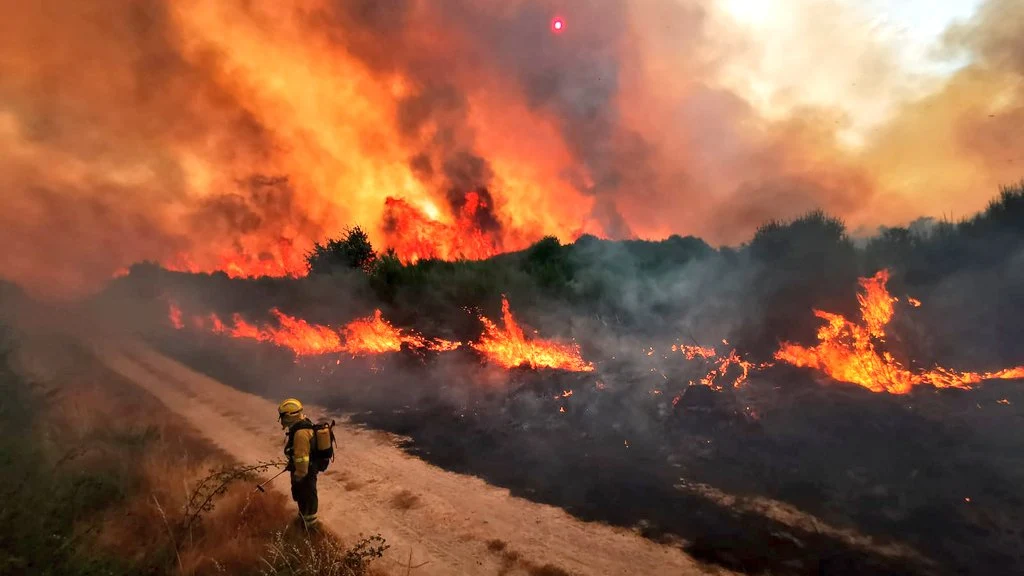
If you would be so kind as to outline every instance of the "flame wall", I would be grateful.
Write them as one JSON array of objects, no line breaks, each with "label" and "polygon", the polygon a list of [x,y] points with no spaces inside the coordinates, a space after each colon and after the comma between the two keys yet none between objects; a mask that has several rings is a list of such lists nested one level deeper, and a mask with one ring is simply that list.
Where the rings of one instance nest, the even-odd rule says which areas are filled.
[{"label": "flame wall", "polygon": [[[43,0],[10,4],[0,25],[0,246],[0,273],[47,295],[74,295],[95,288],[121,267],[146,258],[188,270],[223,270],[235,275],[301,273],[303,253],[315,242],[353,223],[368,229],[375,244],[401,247],[407,230],[386,199],[403,198],[420,215],[475,234],[473,244],[497,251],[519,248],[547,233],[569,240],[583,231],[616,237],[691,233],[719,243],[743,240],[767,217],[787,217],[818,206],[846,217],[852,226],[889,223],[923,215],[964,214],[979,208],[999,185],[1020,178],[1024,144],[1012,131],[1024,121],[1024,54],[1018,41],[1024,8],[1013,0],[989,0],[972,20],[949,30],[947,50],[970,55],[970,64],[924,90],[900,91],[892,113],[851,147],[841,137],[864,94],[896,86],[901,74],[886,46],[845,21],[845,11],[804,11],[807,49],[859,64],[848,101],[829,106],[788,106],[783,113],[758,102],[741,80],[762,40],[728,19],[714,0],[578,1],[515,0],[506,2],[395,0],[208,1],[112,0],[100,3]],[[548,22],[556,13],[568,23],[563,34],[552,34]],[[807,68],[806,56],[794,55],[785,70]]]}]

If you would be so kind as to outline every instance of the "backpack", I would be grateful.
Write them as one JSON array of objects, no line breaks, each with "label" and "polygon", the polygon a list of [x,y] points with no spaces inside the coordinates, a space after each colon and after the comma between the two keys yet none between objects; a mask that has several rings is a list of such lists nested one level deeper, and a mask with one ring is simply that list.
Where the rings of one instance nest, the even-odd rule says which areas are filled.
[{"label": "backpack", "polygon": [[305,429],[313,430],[310,448],[310,457],[311,467],[315,467],[315,471],[322,472],[326,470],[335,457],[334,448],[336,440],[333,430],[335,423],[334,419],[329,422],[323,421],[314,424],[307,419],[296,424],[290,431],[288,446],[292,445],[295,431]]}]

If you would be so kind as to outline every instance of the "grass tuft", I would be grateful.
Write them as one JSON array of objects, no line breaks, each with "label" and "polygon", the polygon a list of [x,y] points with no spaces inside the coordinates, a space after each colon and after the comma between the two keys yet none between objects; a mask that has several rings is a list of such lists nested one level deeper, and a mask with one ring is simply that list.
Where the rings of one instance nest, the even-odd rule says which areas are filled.
[{"label": "grass tuft", "polygon": [[419,497],[410,491],[404,489],[393,496],[391,500],[392,506],[398,510],[407,511],[416,507],[421,503]]}]

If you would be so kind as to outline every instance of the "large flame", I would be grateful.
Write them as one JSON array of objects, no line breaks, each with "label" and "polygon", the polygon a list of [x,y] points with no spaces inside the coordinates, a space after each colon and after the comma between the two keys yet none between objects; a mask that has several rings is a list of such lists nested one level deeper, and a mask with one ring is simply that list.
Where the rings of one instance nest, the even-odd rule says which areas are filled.
[{"label": "large flame", "polygon": [[478,342],[472,344],[473,348],[485,355],[489,360],[505,368],[516,368],[524,365],[533,368],[551,368],[579,372],[595,370],[593,364],[584,360],[577,345],[573,344],[569,345],[537,338],[528,339],[512,315],[507,298],[502,298],[502,315],[504,328],[499,328],[495,323],[484,317],[479,317],[485,329]]},{"label": "large flame", "polygon": [[403,262],[412,263],[422,259],[434,259],[453,260],[461,259],[474,260],[486,259],[508,249],[518,249],[526,246],[505,246],[499,236],[481,229],[478,223],[478,211],[489,208],[476,191],[465,194],[465,203],[451,224],[436,219],[401,198],[387,198],[385,220],[388,241]]},{"label": "large flame", "polygon": [[890,295],[886,288],[889,275],[887,270],[881,270],[872,277],[860,279],[862,293],[858,295],[862,323],[855,323],[838,314],[814,310],[815,315],[826,322],[817,333],[818,344],[811,348],[789,343],[784,344],[775,355],[776,359],[798,366],[820,370],[835,380],[856,384],[875,392],[887,392],[897,394],[908,394],[915,386],[926,384],[939,388],[969,388],[987,379],[1012,379],[1024,376],[1024,366],[992,372],[962,372],[943,367],[917,372],[911,371],[886,351],[879,350],[878,345],[885,341],[885,328],[893,318],[895,298]]}]

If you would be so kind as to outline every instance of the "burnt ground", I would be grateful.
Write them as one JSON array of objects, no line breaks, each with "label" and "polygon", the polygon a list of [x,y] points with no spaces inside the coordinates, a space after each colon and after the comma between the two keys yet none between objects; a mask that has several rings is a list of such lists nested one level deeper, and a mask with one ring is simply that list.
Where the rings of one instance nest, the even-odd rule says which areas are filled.
[{"label": "burnt ground", "polygon": [[[1021,382],[993,382],[971,392],[922,390],[906,396],[874,394],[857,387],[816,380],[807,371],[775,368],[755,376],[743,389],[718,391],[686,385],[696,374],[681,361],[676,369],[652,369],[637,363],[602,363],[594,374],[522,370],[507,372],[481,366],[471,355],[458,353],[430,360],[404,354],[367,360],[322,358],[294,361],[290,354],[255,344],[202,337],[161,339],[160,348],[223,382],[267,396],[296,395],[352,415],[355,422],[408,437],[404,450],[446,469],[478,476],[521,497],[562,507],[580,518],[634,528],[650,538],[676,544],[700,560],[749,574],[993,574],[1024,573],[1024,502],[1019,488],[1024,475],[1024,388]],[[788,503],[832,525],[855,530],[881,541],[908,544],[929,560],[928,564],[870,553],[823,533],[814,522],[793,527],[680,487],[700,483],[739,497],[765,497]]]}]

